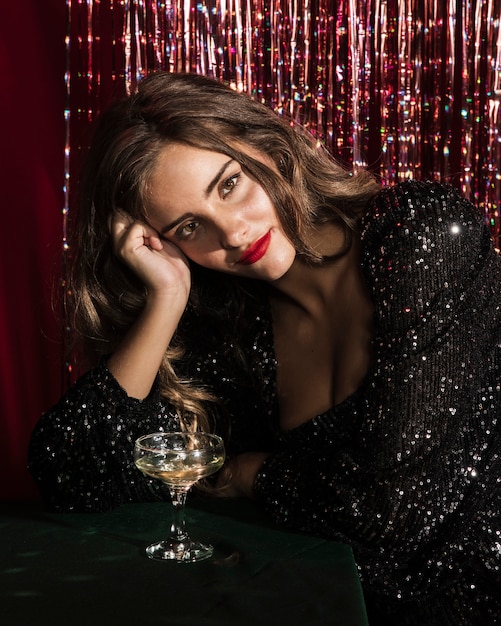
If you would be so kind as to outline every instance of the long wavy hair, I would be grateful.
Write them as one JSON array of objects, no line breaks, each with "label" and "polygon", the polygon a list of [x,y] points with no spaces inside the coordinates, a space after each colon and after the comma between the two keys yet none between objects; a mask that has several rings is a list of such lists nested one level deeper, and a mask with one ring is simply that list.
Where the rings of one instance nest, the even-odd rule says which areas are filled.
[{"label": "long wavy hair", "polygon": [[[148,183],[160,150],[173,142],[225,154],[238,162],[248,175],[259,181],[273,203],[285,232],[304,262],[314,264],[327,262],[308,243],[308,232],[319,223],[335,222],[344,226],[346,245],[340,255],[349,249],[351,238],[368,203],[379,191],[380,185],[368,171],[353,172],[337,164],[329,154],[310,134],[293,125],[250,97],[236,92],[220,82],[196,74],[174,74],[161,72],[152,74],[140,82],[135,93],[120,101],[100,117],[89,151],[80,188],[80,202],[72,223],[70,243],[73,257],[67,284],[68,311],[83,353],[89,357],[88,366],[115,349],[144,306],[147,295],[145,286],[113,253],[109,224],[113,211],[119,208],[136,219],[148,221]],[[208,428],[209,404],[215,400],[209,391],[177,376],[176,364],[184,355],[183,333],[179,330],[165,356],[159,372],[161,392],[179,414],[182,423]],[[217,276],[213,273],[194,271],[189,307],[200,314],[201,310],[219,319],[241,319],[248,295],[238,278]],[[206,293],[224,292],[223,307],[207,307]],[[276,168],[269,167],[251,156],[257,151],[270,157]],[[237,315],[228,316],[227,306],[233,306]]]}]

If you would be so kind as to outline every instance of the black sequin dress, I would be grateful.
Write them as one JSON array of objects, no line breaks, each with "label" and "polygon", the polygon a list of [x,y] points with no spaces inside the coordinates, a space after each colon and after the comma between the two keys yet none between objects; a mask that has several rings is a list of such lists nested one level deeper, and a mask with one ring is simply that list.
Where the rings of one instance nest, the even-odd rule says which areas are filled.
[{"label": "black sequin dress", "polygon": [[[364,587],[371,625],[426,626],[486,626],[501,623],[501,266],[480,213],[451,188],[435,184],[408,182],[383,190],[370,207],[362,229],[362,265],[375,310],[374,363],[360,389],[340,404],[288,433],[279,432],[271,317],[266,304],[249,306],[247,328],[240,341],[252,364],[246,372],[232,356],[232,343],[199,324],[196,345],[186,363],[186,374],[210,385],[221,398],[233,421],[230,453],[257,450],[271,451],[255,481],[256,498],[279,525],[347,542],[353,547]],[[61,401],[41,418],[33,435],[30,450],[30,468],[48,502],[58,510],[105,510],[123,502],[165,498],[160,483],[144,478],[131,463],[133,439],[144,433],[177,428],[177,421],[155,389],[144,402],[128,398],[103,364],[82,377]]]}]

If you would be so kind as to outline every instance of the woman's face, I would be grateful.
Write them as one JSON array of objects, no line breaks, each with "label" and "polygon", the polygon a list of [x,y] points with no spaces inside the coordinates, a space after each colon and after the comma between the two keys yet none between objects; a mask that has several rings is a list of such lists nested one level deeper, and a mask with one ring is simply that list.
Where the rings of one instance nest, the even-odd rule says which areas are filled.
[{"label": "woman's face", "polygon": [[[192,261],[204,267],[227,273],[270,281],[278,280],[289,270],[295,258],[296,251],[284,232],[272,203],[260,184],[246,174],[238,162],[223,154],[179,144],[172,144],[161,150],[148,186],[148,218],[151,225],[166,239],[173,243]],[[272,166],[263,155],[262,162]]]}]

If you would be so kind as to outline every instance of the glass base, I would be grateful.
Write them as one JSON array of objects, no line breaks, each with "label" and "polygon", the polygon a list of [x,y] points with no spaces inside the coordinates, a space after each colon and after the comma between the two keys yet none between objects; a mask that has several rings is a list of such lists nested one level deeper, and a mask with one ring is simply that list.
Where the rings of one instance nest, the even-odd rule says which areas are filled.
[{"label": "glass base", "polygon": [[169,539],[152,544],[146,548],[146,553],[149,558],[157,560],[169,560],[182,563],[187,562],[196,562],[210,558],[213,554],[214,550],[213,546],[200,543],[187,538],[186,540],[182,541],[169,540]]}]

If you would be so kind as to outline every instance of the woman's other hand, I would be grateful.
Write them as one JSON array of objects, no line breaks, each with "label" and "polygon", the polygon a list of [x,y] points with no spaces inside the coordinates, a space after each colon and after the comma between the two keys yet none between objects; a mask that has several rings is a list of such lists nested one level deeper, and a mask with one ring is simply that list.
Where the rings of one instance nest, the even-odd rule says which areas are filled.
[{"label": "woman's other hand", "polygon": [[224,497],[253,497],[253,487],[256,475],[268,455],[267,453],[257,452],[248,452],[236,456],[226,462],[219,475],[217,484],[218,494]]}]

